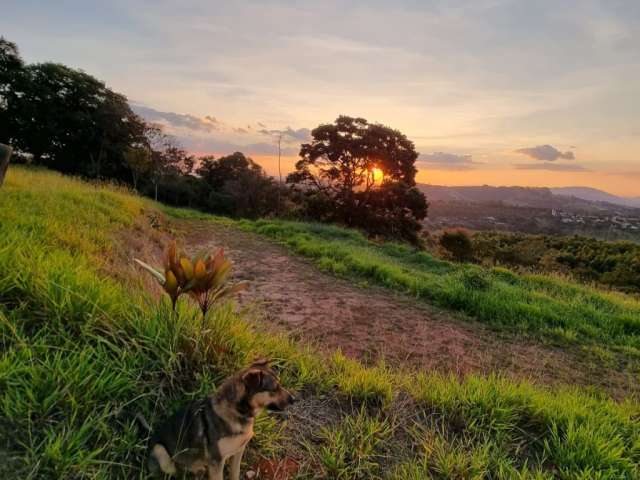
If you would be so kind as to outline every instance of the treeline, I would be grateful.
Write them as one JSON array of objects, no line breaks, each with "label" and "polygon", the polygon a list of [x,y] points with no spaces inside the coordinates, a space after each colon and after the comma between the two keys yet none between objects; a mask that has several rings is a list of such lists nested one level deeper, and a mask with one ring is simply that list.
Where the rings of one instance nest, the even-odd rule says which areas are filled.
[{"label": "treeline", "polygon": [[246,217],[278,215],[338,223],[362,229],[370,234],[418,242],[418,233],[427,212],[426,198],[415,186],[415,161],[419,157],[412,142],[400,132],[379,124],[370,124],[365,119],[341,116],[333,124],[321,125],[312,131],[310,142],[301,146],[300,159],[284,187],[267,175],[262,168],[241,152],[217,158],[210,156],[196,158],[183,149],[176,139],[165,133],[160,125],[147,123],[133,112],[125,96],[109,89],[103,82],[84,72],[55,63],[25,64],[16,45],[0,37],[0,142],[13,146],[18,160],[91,179],[106,179],[128,184],[141,193],[169,204],[199,209],[213,213]]},{"label": "treeline", "polygon": [[208,156],[196,158],[186,152],[172,136],[166,134],[160,125],[148,123],[133,112],[125,96],[111,90],[103,82],[84,72],[55,63],[24,64],[15,44],[0,37],[0,143],[10,144],[16,151],[15,160],[42,166],[65,173],[91,179],[106,179],[130,185],[142,194],[173,205],[196,208],[220,214],[255,217],[275,212],[278,186],[259,166],[240,152],[219,158]]},{"label": "treeline", "polygon": [[564,273],[585,282],[592,282],[632,293],[640,293],[640,244],[623,241],[612,242],[577,236],[560,236],[497,232],[477,232],[473,233],[460,229],[446,230],[438,235],[432,245],[437,245],[445,255],[455,260],[475,262],[490,265],[500,265],[525,269],[531,271]]}]

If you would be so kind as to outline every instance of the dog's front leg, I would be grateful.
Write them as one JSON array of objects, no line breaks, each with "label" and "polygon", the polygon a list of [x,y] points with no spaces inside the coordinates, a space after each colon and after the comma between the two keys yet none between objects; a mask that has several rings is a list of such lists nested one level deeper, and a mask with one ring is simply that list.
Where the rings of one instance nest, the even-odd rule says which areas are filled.
[{"label": "dog's front leg", "polygon": [[208,469],[208,480],[223,480],[224,461],[219,462],[221,463],[209,464]]},{"label": "dog's front leg", "polygon": [[231,457],[230,470],[230,480],[240,480],[241,462],[245,448],[244,447]]}]

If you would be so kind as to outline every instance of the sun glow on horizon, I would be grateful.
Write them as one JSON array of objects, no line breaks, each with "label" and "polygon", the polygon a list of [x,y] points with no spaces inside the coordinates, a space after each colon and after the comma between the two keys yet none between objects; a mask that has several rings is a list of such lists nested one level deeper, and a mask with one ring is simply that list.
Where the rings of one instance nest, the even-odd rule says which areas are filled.
[{"label": "sun glow on horizon", "polygon": [[[540,186],[556,187],[582,185],[600,189],[618,195],[635,197],[640,194],[638,188],[640,173],[630,168],[627,172],[596,172],[592,171],[576,172],[554,172],[553,176],[544,171],[537,171],[519,170],[511,168],[507,165],[503,168],[467,170],[448,170],[433,168],[426,168],[418,166],[418,172],[415,179],[417,183],[451,186],[474,185],[512,186],[514,185],[539,187]],[[278,178],[278,156],[266,155],[251,155],[254,161],[263,166],[268,174]],[[287,174],[294,170],[295,163],[299,158],[295,156],[282,156],[282,167],[283,181]],[[377,167],[372,168],[380,171],[372,172],[377,186],[383,174],[382,170]],[[224,154],[212,152],[216,157]]]},{"label": "sun glow on horizon", "polygon": [[384,171],[381,169],[377,167],[373,167],[371,170],[371,174],[373,178],[374,184],[379,185],[383,182],[384,176]]}]

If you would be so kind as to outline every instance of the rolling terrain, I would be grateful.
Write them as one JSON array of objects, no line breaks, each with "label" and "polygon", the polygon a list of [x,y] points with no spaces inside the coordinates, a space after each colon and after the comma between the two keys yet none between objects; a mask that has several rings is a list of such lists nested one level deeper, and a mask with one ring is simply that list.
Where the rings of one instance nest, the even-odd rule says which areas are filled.
[{"label": "rolling terrain", "polygon": [[[271,220],[235,221],[159,205],[122,189],[82,182],[45,171],[11,168],[0,193],[0,472],[6,478],[144,478],[144,440],[133,424],[133,415],[139,411],[152,420],[165,415],[186,400],[214,390],[223,377],[258,356],[272,357],[285,385],[297,391],[302,399],[286,418],[260,416],[243,470],[287,471],[279,477],[263,473],[262,478],[416,479],[475,478],[533,479],[572,478],[634,479],[640,474],[640,408],[631,386],[637,377],[639,302],[632,297],[602,291],[560,279],[444,262],[399,244],[370,242],[357,232],[328,226]],[[236,265],[233,275],[253,282],[238,304],[230,302],[214,310],[203,325],[192,305],[182,300],[176,315],[154,285],[131,264],[132,255],[157,260],[167,240],[177,235],[189,249],[227,247]],[[514,348],[512,364],[544,365],[547,351],[567,367],[600,372],[579,379],[513,370],[496,350]],[[368,342],[371,350],[388,343],[381,356],[368,356],[359,345]],[[594,377],[630,377],[613,388]],[[441,364],[418,361],[420,354],[443,357]],[[400,345],[395,356],[392,348],[412,337],[418,345]],[[372,325],[362,337],[358,328],[368,319]],[[417,350],[418,356],[404,362],[405,350]],[[420,353],[420,338],[428,350]]]},{"label": "rolling terrain", "polygon": [[432,200],[437,202],[450,201],[457,201],[483,203],[501,202],[508,205],[544,208],[559,208],[565,205],[569,198],[574,203],[576,207],[581,206],[585,208],[596,208],[598,204],[605,204],[610,207],[615,205],[625,207],[640,208],[640,197],[623,197],[590,187],[557,187],[553,188],[539,187],[524,187],[512,186],[494,187],[485,185],[481,186],[444,186],[425,184],[418,184],[419,188]]},{"label": "rolling terrain", "polygon": [[599,190],[584,187],[550,188],[526,187],[494,187],[486,186],[452,187],[421,184],[420,188],[430,202],[428,218],[423,223],[430,230],[454,227],[463,227],[475,230],[490,230],[520,232],[534,234],[579,235],[607,240],[631,240],[640,243],[640,201],[636,198],[619,197]]},{"label": "rolling terrain", "polygon": [[593,202],[602,202],[629,207],[640,208],[640,197],[622,197],[605,192],[594,188],[586,187],[561,187],[559,188],[552,188],[551,191],[554,195],[558,196],[573,197]]}]

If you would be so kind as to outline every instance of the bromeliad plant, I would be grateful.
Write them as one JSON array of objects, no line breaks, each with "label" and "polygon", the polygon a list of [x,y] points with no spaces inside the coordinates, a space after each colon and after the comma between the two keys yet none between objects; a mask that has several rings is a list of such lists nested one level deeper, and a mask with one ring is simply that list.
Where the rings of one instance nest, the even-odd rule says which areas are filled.
[{"label": "bromeliad plant", "polygon": [[223,248],[219,249],[215,255],[208,254],[204,255],[200,254],[190,258],[182,252],[178,252],[176,242],[172,241],[166,249],[163,261],[164,273],[142,261],[138,259],[133,259],[143,268],[154,276],[171,299],[174,312],[180,295],[187,294],[197,302],[203,315],[203,323],[207,313],[215,303],[247,287],[248,282],[240,282],[230,285],[227,280],[231,269],[231,262],[225,258]]}]

